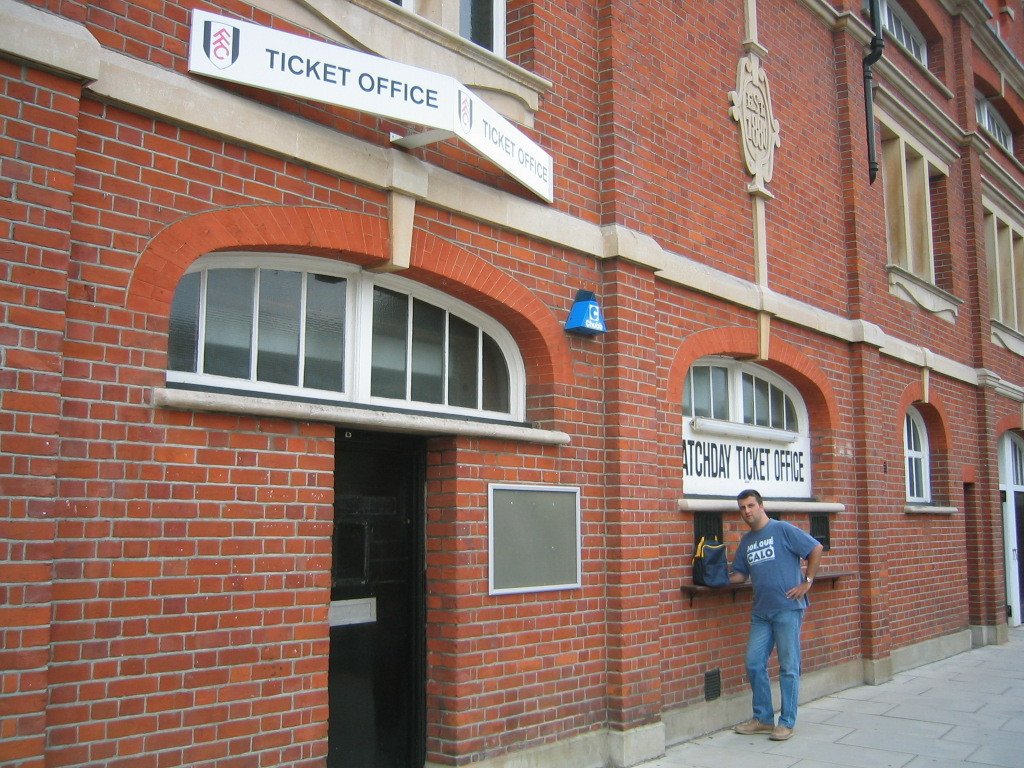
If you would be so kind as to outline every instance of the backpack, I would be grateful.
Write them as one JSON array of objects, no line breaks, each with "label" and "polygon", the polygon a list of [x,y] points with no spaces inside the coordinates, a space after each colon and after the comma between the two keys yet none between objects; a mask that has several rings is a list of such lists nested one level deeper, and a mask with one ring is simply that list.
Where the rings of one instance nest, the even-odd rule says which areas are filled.
[{"label": "backpack", "polygon": [[729,584],[729,580],[726,545],[714,539],[707,540],[702,536],[697,546],[692,560],[693,584],[716,588],[725,586]]}]

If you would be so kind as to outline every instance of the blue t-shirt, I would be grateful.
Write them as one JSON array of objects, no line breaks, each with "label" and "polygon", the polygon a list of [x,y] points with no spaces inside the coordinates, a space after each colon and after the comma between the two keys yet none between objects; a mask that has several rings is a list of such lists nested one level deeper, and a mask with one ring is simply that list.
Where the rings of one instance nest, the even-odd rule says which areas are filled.
[{"label": "blue t-shirt", "polygon": [[752,609],[756,614],[788,609],[803,610],[809,605],[806,596],[798,600],[787,599],[786,593],[802,581],[801,561],[812,552],[819,542],[801,529],[787,522],[769,519],[768,525],[758,531],[750,531],[743,536],[737,549],[732,570],[750,577],[753,586],[754,596]]}]

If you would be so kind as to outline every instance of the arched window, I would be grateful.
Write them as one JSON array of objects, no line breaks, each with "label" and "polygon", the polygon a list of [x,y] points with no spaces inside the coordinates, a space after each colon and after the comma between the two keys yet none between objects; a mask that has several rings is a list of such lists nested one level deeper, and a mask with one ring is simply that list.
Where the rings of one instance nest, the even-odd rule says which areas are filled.
[{"label": "arched window", "polygon": [[928,64],[926,39],[920,30],[895,0],[880,0],[880,11],[882,16],[883,28],[903,49],[924,66]]},{"label": "arched window", "polygon": [[724,358],[704,358],[693,365],[687,375],[683,394],[685,483],[688,494],[734,495],[740,486],[755,486],[766,496],[809,497],[811,493],[811,461],[809,428],[806,407],[797,389],[775,373],[759,366]]},{"label": "arched window", "polygon": [[796,433],[800,431],[800,419],[797,414],[796,402],[800,398],[785,381],[766,369],[723,359],[711,362],[695,364],[688,373],[684,389],[684,415],[688,417],[728,421]]},{"label": "arched window", "polygon": [[906,464],[906,482],[907,500],[911,502],[928,503],[931,499],[928,437],[924,421],[917,409],[909,407],[905,418],[904,441]]},{"label": "arched window", "polygon": [[1013,154],[1013,135],[1008,123],[998,111],[992,101],[979,92],[975,92],[976,115],[979,126],[985,131],[1009,154]]},{"label": "arched window", "polygon": [[201,257],[183,277],[173,299],[170,324],[167,380],[170,385],[342,402],[521,421],[525,414],[524,368],[514,341],[500,325],[462,302],[401,277],[368,273],[352,266],[315,258],[281,254],[222,253]]}]

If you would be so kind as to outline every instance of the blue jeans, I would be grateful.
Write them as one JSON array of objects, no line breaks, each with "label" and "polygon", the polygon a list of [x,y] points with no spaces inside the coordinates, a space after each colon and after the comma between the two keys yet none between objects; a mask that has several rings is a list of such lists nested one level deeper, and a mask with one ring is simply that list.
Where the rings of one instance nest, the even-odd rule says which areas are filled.
[{"label": "blue jeans", "polygon": [[753,717],[762,723],[775,723],[771,686],[768,673],[768,663],[773,647],[777,649],[780,671],[781,712],[778,724],[792,729],[796,723],[801,667],[800,633],[804,610],[779,610],[771,613],[752,613],[745,663],[748,678],[752,691]]}]

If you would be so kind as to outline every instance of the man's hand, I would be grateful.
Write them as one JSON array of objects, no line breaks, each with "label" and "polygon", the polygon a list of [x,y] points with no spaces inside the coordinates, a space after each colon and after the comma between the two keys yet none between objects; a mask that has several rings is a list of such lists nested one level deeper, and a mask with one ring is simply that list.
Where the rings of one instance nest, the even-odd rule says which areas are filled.
[{"label": "man's hand", "polygon": [[786,594],[787,598],[793,600],[797,600],[803,597],[811,588],[812,584],[802,580],[798,585],[790,589]]}]

